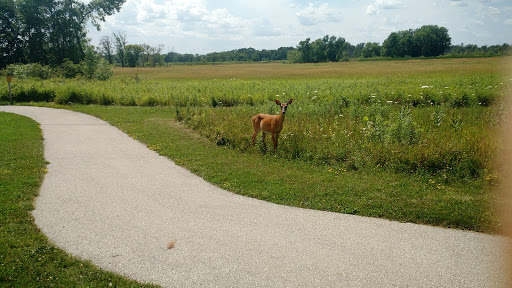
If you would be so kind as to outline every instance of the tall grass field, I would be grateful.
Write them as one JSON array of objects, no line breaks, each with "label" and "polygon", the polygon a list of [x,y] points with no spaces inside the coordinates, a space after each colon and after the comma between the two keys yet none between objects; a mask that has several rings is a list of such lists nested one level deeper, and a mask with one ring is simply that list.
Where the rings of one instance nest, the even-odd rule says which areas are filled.
[{"label": "tall grass field", "polygon": [[[317,178],[332,183],[324,194],[320,193],[314,201],[299,201],[306,196],[299,193],[287,205],[372,216],[488,232],[495,231],[500,223],[492,209],[500,197],[494,192],[500,178],[501,128],[508,119],[504,114],[505,92],[512,82],[505,69],[511,60],[507,58],[478,58],[474,59],[439,59],[396,61],[375,61],[317,64],[291,64],[271,63],[176,66],[153,68],[117,68],[113,79],[104,82],[79,79],[13,79],[12,88],[14,102],[52,102],[69,108],[82,110],[114,122],[122,112],[124,120],[116,124],[126,131],[128,123],[138,121],[146,130],[133,129],[132,134],[160,152],[178,158],[159,148],[166,145],[164,138],[152,139],[149,135],[160,129],[147,123],[174,126],[180,121],[188,129],[224,151],[251,161],[286,162],[305,173],[310,169]],[[274,100],[284,100],[295,99],[288,109],[276,154],[258,139],[256,146],[251,145],[251,116],[260,113],[277,114],[279,109]],[[443,210],[446,215],[451,215],[458,220],[439,219],[432,221],[421,215],[402,217],[399,208],[390,208],[394,215],[370,211],[385,202],[393,207],[393,201],[411,193],[412,182],[422,187],[413,189],[416,194],[407,205],[423,205],[421,209]],[[328,195],[342,190],[344,196],[353,191],[361,191],[362,187],[369,193],[356,197],[365,198],[365,208],[346,207],[344,197]],[[258,198],[267,198],[246,191],[247,186],[233,187],[233,180],[227,189]],[[8,103],[7,83],[0,83],[0,101]],[[460,221],[459,213],[466,213],[471,220]],[[80,106],[75,104],[95,104],[105,106]],[[329,204],[324,206],[318,204],[328,198]],[[144,108],[130,108],[125,106],[144,106]],[[214,166],[210,169],[228,169]]]}]

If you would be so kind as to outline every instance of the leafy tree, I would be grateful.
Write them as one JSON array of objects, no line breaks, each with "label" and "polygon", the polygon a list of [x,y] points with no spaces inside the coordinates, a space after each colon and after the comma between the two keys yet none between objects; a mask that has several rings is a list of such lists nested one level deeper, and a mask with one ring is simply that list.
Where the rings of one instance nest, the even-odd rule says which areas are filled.
[{"label": "leafy tree", "polygon": [[110,65],[114,63],[114,54],[115,54],[113,41],[112,40],[109,36],[104,36],[100,39],[99,44],[99,50],[102,55],[106,58]]},{"label": "leafy tree", "polygon": [[391,33],[383,43],[383,47],[382,47],[384,56],[393,57],[406,57],[404,56],[417,57],[422,56],[429,57],[442,55],[444,53],[448,50],[451,44],[451,39],[446,28],[435,25],[425,25],[418,29],[395,32]]},{"label": "leafy tree", "polygon": [[451,39],[448,34],[448,30],[446,28],[435,25],[425,25],[415,31],[415,39],[417,44],[421,50],[421,55],[427,57],[437,56],[441,55],[447,51],[451,44]]},{"label": "leafy tree", "polygon": [[20,29],[22,24],[17,14],[16,8],[14,0],[0,0],[0,10],[4,12],[0,14],[0,68],[5,67],[11,63],[20,63],[24,62],[24,57],[23,48],[24,44],[20,34]]},{"label": "leafy tree", "polygon": [[398,57],[403,55],[401,55],[400,44],[399,46],[400,41],[398,33],[394,32],[393,31],[383,43],[382,47],[383,51],[383,55],[387,57]]},{"label": "leafy tree", "polygon": [[85,53],[85,58],[83,62],[82,63],[82,71],[84,75],[87,79],[93,79],[95,75],[99,63],[101,58],[95,53],[93,48],[90,46],[88,46]]},{"label": "leafy tree", "polygon": [[313,50],[310,40],[312,39],[308,38],[306,40],[299,42],[297,49],[301,54],[301,58],[300,62],[303,63],[309,63],[313,62]]},{"label": "leafy tree", "polygon": [[302,60],[302,53],[298,50],[290,50],[289,52],[288,50],[287,57],[288,61],[292,63],[300,63]]},{"label": "leafy tree", "polygon": [[362,57],[367,58],[377,57],[381,55],[381,47],[378,43],[372,42],[368,42],[366,43],[365,43],[363,48],[362,49],[361,54]]},{"label": "leafy tree", "polygon": [[352,56],[352,57],[356,58],[360,58],[362,55],[363,49],[365,45],[365,43],[361,43],[357,44],[354,48],[354,50]]},{"label": "leafy tree", "polygon": [[139,45],[126,45],[125,50],[127,63],[128,67],[136,67],[138,63],[139,59],[144,51],[144,48]]},{"label": "leafy tree", "polygon": [[122,67],[125,67],[126,61],[126,44],[127,46],[126,37],[126,33],[124,32],[119,32],[117,33],[113,33],[113,34],[115,41],[116,52]]},{"label": "leafy tree", "polygon": [[4,12],[1,18],[0,33],[2,37],[0,41],[0,49],[3,53],[2,56],[7,55],[12,56],[1,60],[0,68],[12,63],[20,62],[25,63],[36,63],[58,65],[68,58],[77,64],[85,57],[84,47],[87,46],[86,25],[89,20],[99,30],[99,23],[105,20],[105,17],[119,11],[125,0],[92,0],[87,3],[79,0],[0,0],[0,6]]},{"label": "leafy tree", "polygon": [[149,59],[149,63],[154,67],[157,65],[155,64],[161,65],[162,63],[162,61],[161,52],[164,46],[164,45],[161,44],[156,47],[149,47],[148,52]]},{"label": "leafy tree", "polygon": [[317,39],[311,44],[312,50],[312,60],[314,63],[325,62],[327,61],[327,52],[328,36],[325,36],[325,37]]},{"label": "leafy tree", "polygon": [[338,39],[335,38],[337,37],[331,36],[328,41],[326,47],[326,57],[328,61],[334,62],[338,61],[338,52],[340,49],[336,46],[338,46],[337,43]]}]

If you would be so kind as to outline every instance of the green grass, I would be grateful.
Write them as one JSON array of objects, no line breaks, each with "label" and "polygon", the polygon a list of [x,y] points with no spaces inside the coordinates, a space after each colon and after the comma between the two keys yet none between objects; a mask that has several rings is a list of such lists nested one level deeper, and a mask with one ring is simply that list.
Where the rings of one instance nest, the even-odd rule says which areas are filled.
[{"label": "green grass", "polygon": [[37,195],[45,172],[46,163],[43,157],[43,141],[41,131],[37,124],[31,119],[17,115],[5,113],[0,113],[0,287],[154,287],[149,285],[142,285],[114,274],[100,270],[89,262],[80,260],[70,256],[52,244],[48,240],[34,224],[31,212],[34,208],[34,199]]},{"label": "green grass", "polygon": [[150,148],[171,159],[212,183],[235,193],[285,205],[321,210],[390,219],[400,221],[426,224],[485,232],[494,232],[499,224],[499,220],[492,210],[497,199],[492,186],[484,179],[461,182],[445,183],[438,178],[421,175],[406,175],[387,169],[375,167],[360,169],[356,171],[283,158],[278,154],[245,153],[225,146],[218,146],[174,119],[175,108],[123,107],[109,107],[89,105],[65,107],[97,116],[113,124],[134,138],[144,143]]}]

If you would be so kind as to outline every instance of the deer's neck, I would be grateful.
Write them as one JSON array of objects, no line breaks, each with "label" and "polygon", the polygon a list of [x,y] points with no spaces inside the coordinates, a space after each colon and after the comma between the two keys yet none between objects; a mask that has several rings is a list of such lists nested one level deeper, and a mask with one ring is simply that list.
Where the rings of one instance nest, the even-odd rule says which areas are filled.
[{"label": "deer's neck", "polygon": [[283,123],[285,118],[285,114],[281,113],[283,112],[281,111],[278,117],[278,121],[281,125]]}]

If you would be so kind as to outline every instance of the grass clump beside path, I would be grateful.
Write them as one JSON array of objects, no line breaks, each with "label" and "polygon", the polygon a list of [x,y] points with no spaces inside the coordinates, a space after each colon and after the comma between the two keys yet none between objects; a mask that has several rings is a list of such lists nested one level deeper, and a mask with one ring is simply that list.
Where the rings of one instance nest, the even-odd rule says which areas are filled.
[{"label": "grass clump beside path", "polygon": [[37,195],[45,172],[46,166],[43,156],[43,138],[37,123],[28,118],[18,115],[0,112],[0,263],[0,287],[150,287],[150,285],[142,285],[109,272],[102,271],[87,261],[82,261],[70,256],[52,244],[47,239],[34,224],[31,212],[34,208],[34,199]]},{"label": "grass clump beside path", "polygon": [[176,114],[174,108],[152,107],[137,107],[91,106],[68,106],[67,108],[94,115],[109,122],[134,138],[146,144],[151,149],[169,158],[210,182],[235,193],[285,205],[343,213],[383,218],[394,220],[486,232],[494,232],[498,226],[499,220],[492,210],[497,197],[492,188],[483,178],[465,182],[442,183],[438,179],[427,176],[396,173],[391,170],[374,167],[360,169],[356,171],[332,168],[326,165],[315,165],[307,162],[287,159],[272,153],[261,155],[257,153],[243,153],[235,149],[223,146],[218,146],[174,119]]}]

